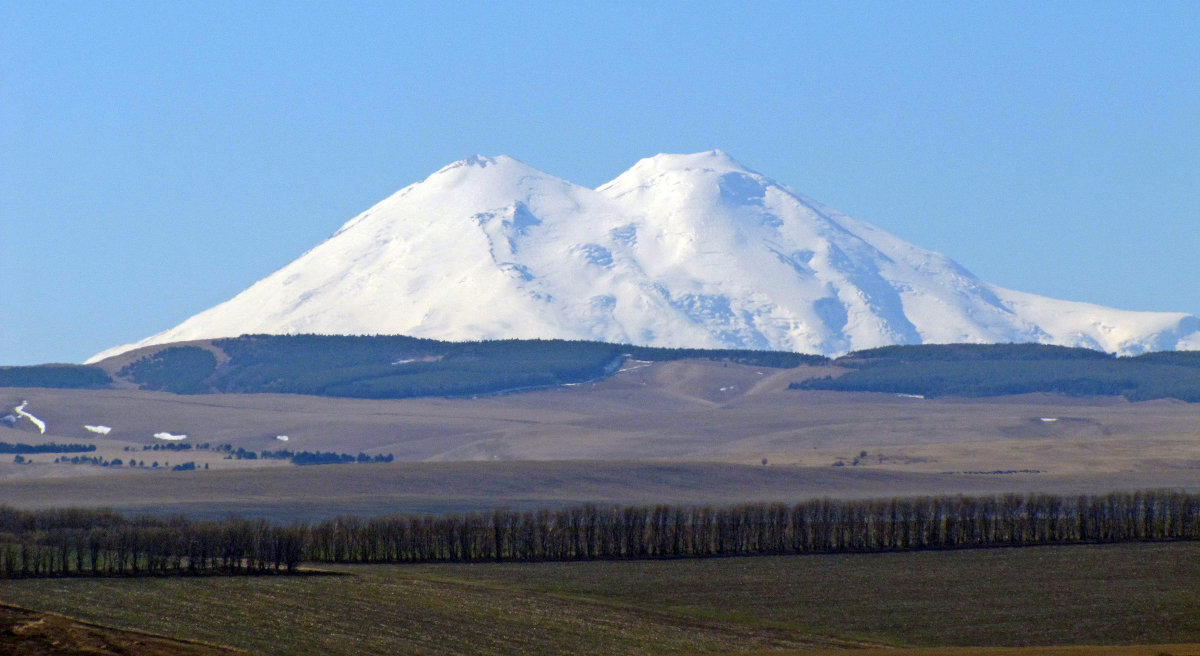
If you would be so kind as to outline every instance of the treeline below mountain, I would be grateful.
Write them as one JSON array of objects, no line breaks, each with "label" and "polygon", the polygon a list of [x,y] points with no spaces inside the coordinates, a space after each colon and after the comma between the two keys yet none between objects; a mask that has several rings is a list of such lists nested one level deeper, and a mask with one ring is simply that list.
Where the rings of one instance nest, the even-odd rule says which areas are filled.
[{"label": "treeline below mountain", "polygon": [[1003,344],[999,345],[926,345],[887,347],[852,353],[835,360],[832,364],[852,370],[839,376],[808,380],[791,384],[792,389],[895,393],[937,397],[951,396],[980,397],[1034,393],[1048,393],[1072,396],[1123,396],[1132,401],[1172,398],[1190,402],[1200,402],[1200,352],[1159,352],[1130,357],[1119,357],[1094,350],[1031,344]]},{"label": "treeline below mountain", "polygon": [[[560,340],[508,340],[459,343],[395,336],[250,335],[211,342],[226,358],[219,364],[213,350],[196,346],[168,346],[126,366],[116,375],[145,389],[183,394],[222,393],[288,393],[351,398],[405,398],[427,396],[472,396],[579,383],[614,374],[625,356],[646,361],[706,359],[777,368],[831,364],[850,370],[842,375],[793,383],[792,389],[898,393],[930,397],[953,396],[979,397],[1046,392],[1074,396],[1123,396],[1134,401],[1168,398],[1200,402],[1200,352],[1157,352],[1131,357],[1119,357],[1094,350],[1035,344],[893,346],[854,352],[834,360],[820,356],[771,351],[675,349]],[[111,388],[113,380],[96,366],[43,365],[0,368],[0,387]]]},{"label": "treeline below mountain", "polygon": [[79,365],[47,364],[43,365],[0,367],[0,387],[35,387],[69,389],[100,389],[110,386],[113,382],[112,378],[103,370],[97,366]]},{"label": "treeline below mountain", "polygon": [[725,508],[670,506],[602,507],[591,505],[560,510],[506,511],[436,516],[345,517],[314,524],[272,525],[262,521],[232,519],[221,522],[198,522],[185,519],[127,518],[108,511],[68,510],[29,512],[0,507],[0,577],[141,575],[294,572],[301,562],[378,563],[592,560],[833,553],[1200,539],[1200,495],[1165,490],[1092,496],[1010,495],[986,497],[936,497],[866,501],[817,500],[795,504],[748,504]]},{"label": "treeline below mountain", "polygon": [[397,336],[278,336],[254,335],[212,342],[230,359],[220,367],[213,352],[196,346],[169,347],[133,363],[118,374],[145,389],[187,394],[218,392],[227,393],[290,393],[353,398],[393,398],[478,395],[583,382],[613,374],[626,355],[641,359],[662,361],[696,357],[744,362],[761,366],[792,367],[808,362],[826,362],[825,358],[789,353],[754,351],[715,351],[651,348],[601,343],[554,340],[510,340],[456,343]]}]

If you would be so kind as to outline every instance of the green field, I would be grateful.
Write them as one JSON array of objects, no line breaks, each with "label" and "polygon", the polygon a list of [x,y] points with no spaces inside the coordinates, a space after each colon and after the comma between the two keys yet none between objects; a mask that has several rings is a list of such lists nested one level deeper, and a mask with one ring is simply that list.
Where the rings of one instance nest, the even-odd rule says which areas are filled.
[{"label": "green field", "polygon": [[876,554],[621,562],[329,567],[337,576],[63,579],[8,581],[0,589],[0,601],[111,625],[228,645],[268,654],[628,654],[761,652],[855,646],[988,646],[1200,643],[1200,543],[1144,543],[1138,544]]}]

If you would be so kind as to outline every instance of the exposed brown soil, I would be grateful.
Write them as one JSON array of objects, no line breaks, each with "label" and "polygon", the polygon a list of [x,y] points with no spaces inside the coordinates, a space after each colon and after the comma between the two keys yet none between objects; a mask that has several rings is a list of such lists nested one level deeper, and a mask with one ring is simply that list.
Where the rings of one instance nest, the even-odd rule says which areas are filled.
[{"label": "exposed brown soil", "polygon": [[897,649],[868,649],[852,651],[829,649],[786,651],[745,652],[739,656],[847,656],[851,654],[855,656],[1200,656],[1200,645],[1194,644],[1178,645],[1063,646],[1049,647],[1022,647],[1002,648],[980,647],[960,647]]},{"label": "exposed brown soil", "polygon": [[10,656],[218,656],[246,655],[251,652],[195,642],[183,641],[137,631],[117,629],[75,620],[51,613],[37,612],[0,603],[0,653]]}]

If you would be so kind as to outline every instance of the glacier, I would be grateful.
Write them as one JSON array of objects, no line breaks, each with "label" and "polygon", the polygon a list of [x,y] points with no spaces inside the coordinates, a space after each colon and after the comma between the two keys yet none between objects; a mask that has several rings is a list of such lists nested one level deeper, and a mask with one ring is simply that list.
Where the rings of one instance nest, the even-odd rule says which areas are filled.
[{"label": "glacier", "polygon": [[1040,343],[1091,348],[1121,354],[1200,348],[1200,319],[1184,313],[1136,312],[1043,297],[990,285],[944,255],[921,248],[818,203],[716,151],[682,155],[662,154],[644,160],[595,190],[552,176],[510,157],[470,156],[402,189],[346,223],[328,239],[226,302],[139,342],[107,349],[87,361],[95,362],[135,348],[173,342],[253,334],[399,334],[452,341],[515,338],[577,339],[671,347],[769,349],[832,355],[885,345],[935,343]]}]

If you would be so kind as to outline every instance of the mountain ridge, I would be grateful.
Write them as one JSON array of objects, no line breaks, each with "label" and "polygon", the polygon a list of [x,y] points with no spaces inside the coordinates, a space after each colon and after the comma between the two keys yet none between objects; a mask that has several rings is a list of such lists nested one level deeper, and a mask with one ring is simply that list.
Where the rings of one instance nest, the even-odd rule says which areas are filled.
[{"label": "mountain ridge", "polygon": [[593,190],[543,172],[510,157],[471,157],[451,164],[402,189],[346,223],[328,239],[228,301],[196,315],[168,331],[94,355],[89,363],[144,345],[254,333],[397,334],[447,340],[510,339],[577,339],[671,347],[781,350],[832,355],[890,344],[1030,342],[1084,347],[1123,354],[1200,347],[1200,319],[1183,313],[1133,312],[1009,291],[981,280],[948,257],[921,248],[818,203],[741,164],[721,150],[687,155],[657,155],[646,159]]}]

